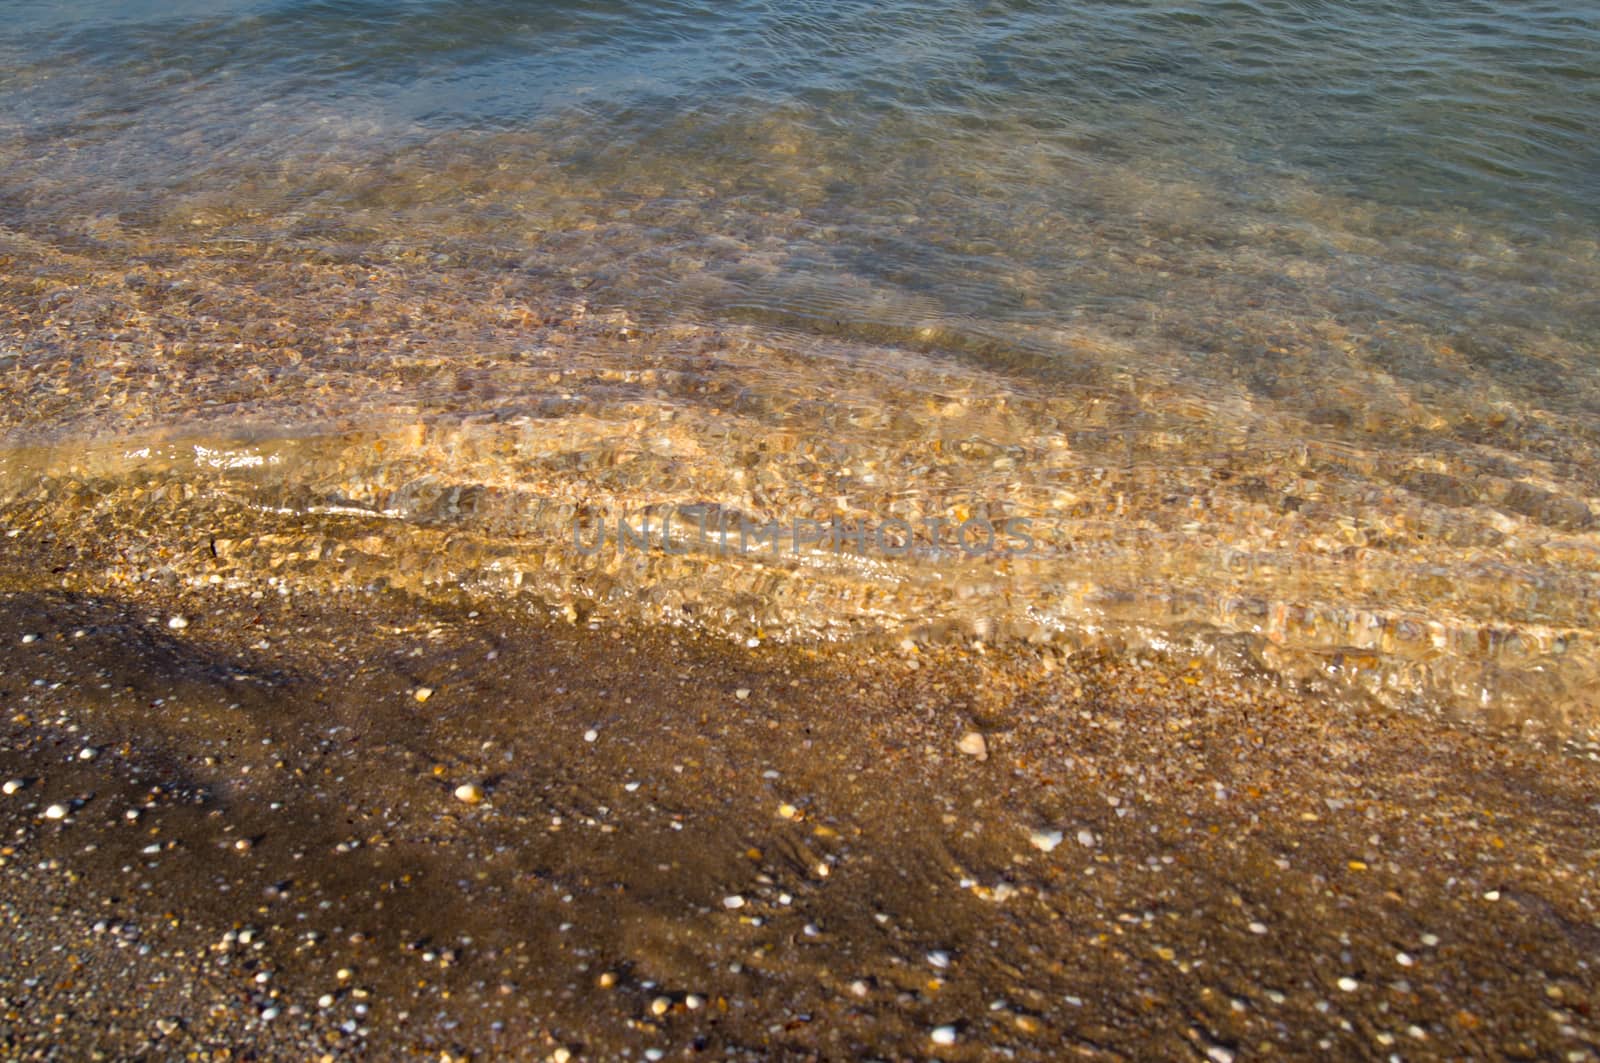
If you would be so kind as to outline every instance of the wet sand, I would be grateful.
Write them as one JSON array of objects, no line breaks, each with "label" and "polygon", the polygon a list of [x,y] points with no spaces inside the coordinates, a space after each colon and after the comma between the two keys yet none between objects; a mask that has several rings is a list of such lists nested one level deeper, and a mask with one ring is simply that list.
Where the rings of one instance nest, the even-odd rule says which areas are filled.
[{"label": "wet sand", "polygon": [[1595,749],[1530,742],[1417,716],[1333,705],[1272,680],[1145,654],[1069,654],[1056,647],[747,647],[706,635],[612,622],[574,625],[375,592],[316,595],[144,583],[104,597],[52,589],[75,559],[68,544],[9,539],[0,596],[1,775],[24,785],[0,799],[5,835],[0,854],[0,1043],[7,1058],[1018,1058],[1594,1058],[1599,1048]]}]

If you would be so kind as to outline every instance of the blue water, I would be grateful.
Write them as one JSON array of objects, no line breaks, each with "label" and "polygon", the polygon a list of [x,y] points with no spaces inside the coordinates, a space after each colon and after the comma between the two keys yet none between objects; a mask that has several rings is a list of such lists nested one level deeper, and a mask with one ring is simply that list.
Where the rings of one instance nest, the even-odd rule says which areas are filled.
[{"label": "blue water", "polygon": [[317,137],[317,121],[332,113],[401,138],[439,129],[514,130],[575,109],[617,136],[648,138],[661,122],[693,115],[706,126],[750,108],[796,107],[822,139],[882,131],[885,155],[930,140],[953,148],[997,122],[1027,131],[1041,152],[1117,158],[1220,153],[1263,172],[1303,174],[1321,188],[1391,202],[1460,204],[1548,224],[1592,224],[1600,207],[1600,7],[1591,3],[1509,2],[877,3],[600,3],[567,5],[475,2],[11,3],[1,56],[8,134],[31,137],[78,133],[90,144],[112,143],[135,127],[204,130],[211,151],[268,143],[242,116],[271,107],[289,141]]}]

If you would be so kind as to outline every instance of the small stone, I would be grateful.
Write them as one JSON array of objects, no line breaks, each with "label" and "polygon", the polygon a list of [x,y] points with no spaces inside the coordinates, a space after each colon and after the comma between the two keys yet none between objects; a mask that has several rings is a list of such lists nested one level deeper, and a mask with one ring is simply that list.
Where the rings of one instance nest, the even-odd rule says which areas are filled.
[{"label": "small stone", "polygon": [[247,838],[241,838],[235,841],[234,845],[235,851],[244,852],[248,851],[252,848],[253,844],[251,840]]},{"label": "small stone", "polygon": [[168,1018],[163,1018],[156,1021],[155,1025],[159,1033],[163,1036],[170,1036],[180,1028],[181,1024],[179,1020]]},{"label": "small stone", "polygon": [[1222,1045],[1213,1045],[1206,1050],[1206,1057],[1214,1063],[1232,1063],[1235,1059],[1235,1052]]},{"label": "small stone", "polygon": [[1430,948],[1438,946],[1440,940],[1438,936],[1431,933],[1424,933],[1420,939],[1423,945]]},{"label": "small stone", "polygon": [[961,753],[976,758],[981,761],[987,759],[988,754],[986,740],[980,732],[970,731],[962,735],[958,743],[958,748]]},{"label": "small stone", "polygon": [[930,1034],[930,1038],[934,1044],[945,1046],[955,1045],[957,1038],[957,1031],[955,1027],[950,1025],[945,1025],[933,1029]]},{"label": "small stone", "polygon": [[1484,899],[1491,902],[1498,901],[1501,895],[1499,890],[1491,890],[1486,892],[1482,895]]},{"label": "small stone", "polygon": [[433,688],[424,686],[415,689],[412,696],[419,703],[425,702],[431,697],[434,692]]},{"label": "small stone", "polygon": [[724,907],[730,910],[736,910],[745,906],[746,902],[742,895],[734,894],[725,897],[722,902]]},{"label": "small stone", "polygon": [[483,790],[477,784],[467,783],[455,788],[454,795],[457,800],[468,805],[475,805],[481,803],[484,798]]},{"label": "small stone", "polygon": [[662,996],[658,996],[651,1001],[650,1008],[652,1015],[659,1017],[665,1015],[671,1008],[672,1003],[669,997]]},{"label": "small stone", "polygon": [[778,810],[778,814],[780,818],[791,820],[796,820],[800,818],[801,814],[798,808],[792,804],[785,802],[779,805]]},{"label": "small stone", "polygon": [[565,1047],[559,1047],[551,1053],[549,1058],[552,1063],[569,1063],[572,1058],[572,1054],[570,1050]]},{"label": "small stone", "polygon": [[1360,983],[1354,977],[1345,976],[1338,979],[1337,984],[1340,990],[1347,993],[1355,992],[1359,987]]},{"label": "small stone", "polygon": [[1413,958],[1405,952],[1401,951],[1396,953],[1395,958],[1396,963],[1404,967],[1411,967],[1415,962]]},{"label": "small stone", "polygon": [[88,761],[95,759],[99,751],[92,747],[83,747],[78,754],[78,759]]},{"label": "small stone", "polygon": [[690,1010],[697,1010],[704,1005],[704,998],[696,994],[691,993],[686,996],[684,1000],[685,1007]]},{"label": "small stone", "polygon": [[8,796],[13,795],[25,788],[26,784],[25,780],[19,778],[7,780],[0,788]]},{"label": "small stone", "polygon": [[927,956],[927,962],[934,968],[943,970],[948,968],[950,964],[950,957],[949,953],[942,950],[937,950],[930,952]]},{"label": "small stone", "polygon": [[1078,831],[1076,837],[1079,844],[1087,848],[1091,848],[1095,847],[1097,843],[1097,839],[1095,835],[1091,830],[1085,828]]},{"label": "small stone", "polygon": [[1264,935],[1268,933],[1270,929],[1263,923],[1258,921],[1254,921],[1250,923],[1248,928],[1252,934],[1259,935]]},{"label": "small stone", "polygon": [[189,622],[187,618],[181,615],[173,615],[167,622],[167,626],[172,630],[184,630],[189,626]]},{"label": "small stone", "polygon": [[737,700],[743,701],[748,699],[751,693],[750,688],[742,688],[737,689],[735,692],[735,696]]},{"label": "small stone", "polygon": [[70,810],[67,805],[59,803],[53,803],[44,810],[44,814],[45,818],[53,820],[59,820],[63,819],[68,815]]},{"label": "small stone", "polygon": [[587,743],[592,743],[596,741],[598,737],[598,730],[591,728],[584,733],[583,740]]},{"label": "small stone", "polygon": [[1064,834],[1060,831],[1033,830],[1030,834],[1030,843],[1037,849],[1046,853],[1051,852],[1061,844]]},{"label": "small stone", "polygon": [[603,973],[598,977],[597,982],[598,986],[603,989],[608,989],[614,987],[617,982],[617,975],[613,972],[608,971]]},{"label": "small stone", "polygon": [[26,634],[22,636],[21,641],[24,644],[30,644],[38,641],[39,636],[35,634]]}]

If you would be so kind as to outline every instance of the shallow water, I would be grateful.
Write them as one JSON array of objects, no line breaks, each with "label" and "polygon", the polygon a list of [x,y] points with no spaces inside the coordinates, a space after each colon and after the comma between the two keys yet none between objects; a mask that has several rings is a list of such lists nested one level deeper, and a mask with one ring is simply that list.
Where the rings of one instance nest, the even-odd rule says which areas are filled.
[{"label": "shallow water", "polygon": [[[342,588],[384,582],[435,597],[515,594],[575,617],[627,613],[757,638],[947,637],[1148,644],[1381,700],[1582,730],[1596,723],[1600,469],[1599,15],[1579,4],[1248,4],[350,4],[19,5],[0,49],[1,486],[11,530],[82,539],[85,582],[158,576]],[[690,550],[624,551],[617,537],[669,512]],[[733,551],[703,533],[744,523],[786,530],[779,550]],[[1028,531],[972,553],[948,531],[976,518]],[[856,550],[793,533],[835,521],[888,534]]]}]

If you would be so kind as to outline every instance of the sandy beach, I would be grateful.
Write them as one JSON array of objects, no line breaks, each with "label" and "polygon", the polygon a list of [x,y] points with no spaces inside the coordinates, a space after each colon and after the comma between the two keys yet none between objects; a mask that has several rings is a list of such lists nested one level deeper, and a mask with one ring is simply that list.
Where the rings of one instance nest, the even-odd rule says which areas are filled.
[{"label": "sandy beach", "polygon": [[44,589],[70,550],[14,546],[0,605],[0,686],[5,702],[0,892],[8,961],[0,975],[0,1041],[8,1058],[903,1059],[1592,1058],[1600,1042],[1597,1020],[1594,749],[1527,742],[1409,715],[1351,713],[1248,674],[1224,680],[1183,660],[1034,650],[748,647],[690,633],[454,611],[394,593],[337,596],[148,591],[100,597]]}]

